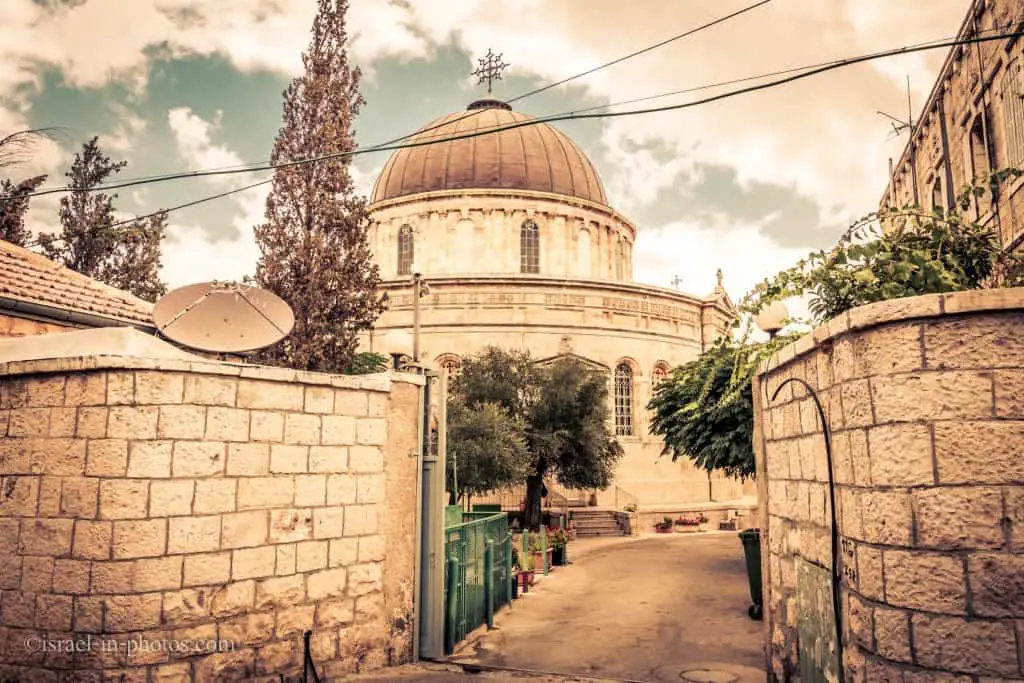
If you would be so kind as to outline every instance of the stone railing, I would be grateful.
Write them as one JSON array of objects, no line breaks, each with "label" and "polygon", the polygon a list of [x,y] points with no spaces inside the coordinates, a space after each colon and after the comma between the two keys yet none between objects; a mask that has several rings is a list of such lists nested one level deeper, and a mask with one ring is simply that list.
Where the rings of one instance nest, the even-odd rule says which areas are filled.
[{"label": "stone railing", "polygon": [[[879,303],[852,310],[781,350],[763,366],[754,385],[757,470],[763,528],[762,546],[769,681],[790,681],[805,667],[835,675],[841,645],[846,681],[1024,680],[1021,644],[1024,640],[1024,386],[1024,289],[1009,289],[926,296]],[[831,438],[833,469],[829,471],[822,423],[802,381],[810,385],[821,400]],[[840,634],[835,633],[831,574],[839,574]],[[830,503],[830,478],[837,503],[834,517]],[[839,560],[833,571],[833,551]]]}]

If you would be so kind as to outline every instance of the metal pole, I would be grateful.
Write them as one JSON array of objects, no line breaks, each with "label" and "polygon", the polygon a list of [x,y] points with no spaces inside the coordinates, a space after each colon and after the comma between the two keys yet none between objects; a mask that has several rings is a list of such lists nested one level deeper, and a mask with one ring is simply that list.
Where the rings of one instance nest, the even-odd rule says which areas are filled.
[{"label": "metal pole", "polygon": [[444,655],[450,654],[453,650],[456,642],[456,630],[458,618],[459,576],[459,565],[458,558],[453,555],[447,559],[448,575],[447,586],[448,598],[446,607],[445,650]]},{"label": "metal pole", "polygon": [[488,628],[492,629],[494,625],[495,599],[494,582],[494,543],[493,539],[488,538],[485,543],[484,554],[484,588],[486,608],[486,619]]},{"label": "metal pole", "polygon": [[519,579],[513,575],[512,558],[512,535],[506,532],[506,537],[503,542],[505,555],[504,559],[505,571],[505,595],[507,604],[512,605],[512,589],[511,582]]},{"label": "metal pole", "polygon": [[417,364],[419,360],[420,342],[420,307],[421,285],[421,276],[417,273],[413,275],[413,304],[414,320],[413,343],[413,362]]}]

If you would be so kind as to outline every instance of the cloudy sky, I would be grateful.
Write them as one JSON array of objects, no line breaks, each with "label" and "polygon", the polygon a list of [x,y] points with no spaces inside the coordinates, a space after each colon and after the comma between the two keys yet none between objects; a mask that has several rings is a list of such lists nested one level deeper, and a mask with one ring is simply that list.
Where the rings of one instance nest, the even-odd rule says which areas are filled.
[{"label": "cloudy sky", "polygon": [[[556,124],[586,149],[602,176],[613,206],[634,219],[640,229],[634,273],[638,281],[665,286],[678,274],[686,291],[708,293],[721,266],[733,298],[814,248],[828,246],[852,219],[874,210],[886,185],[888,157],[898,156],[907,138],[891,139],[889,124],[877,111],[906,115],[906,77],[910,74],[915,117],[946,55],[942,49],[845,68],[761,92],[674,112]],[[95,134],[112,157],[127,160],[122,179],[200,168],[221,168],[267,159],[280,122],[281,92],[298,70],[316,0],[0,0],[0,135],[26,127],[58,126],[64,131],[56,144],[39,147],[32,161],[14,174],[51,173],[48,186],[59,185],[75,148]],[[355,126],[363,147],[408,134],[441,114],[461,110],[483,92],[469,73],[490,47],[512,66],[494,94],[510,98],[637,50],[753,3],[742,0],[350,0],[351,59],[364,70],[365,107]],[[514,104],[517,110],[538,116],[589,108],[954,36],[970,0],[775,0],[699,34]],[[254,270],[253,226],[263,216],[264,188],[172,213],[171,235],[165,247],[164,276],[172,286],[201,280],[237,278]],[[187,202],[261,180],[265,175],[244,174],[161,183],[121,191],[115,205],[127,217]],[[358,185],[367,193],[386,158],[378,153],[359,157],[356,166]],[[31,215],[36,230],[57,227],[57,198],[36,199]],[[681,103],[736,88],[726,85],[604,111]]]}]

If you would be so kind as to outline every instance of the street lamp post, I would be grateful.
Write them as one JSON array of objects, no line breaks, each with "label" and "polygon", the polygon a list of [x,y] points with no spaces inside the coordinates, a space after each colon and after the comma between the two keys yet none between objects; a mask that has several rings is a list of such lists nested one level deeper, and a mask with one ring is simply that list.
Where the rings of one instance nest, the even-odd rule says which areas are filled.
[{"label": "street lamp post", "polygon": [[418,266],[414,263],[411,267],[413,286],[413,363],[418,365],[420,358],[420,299],[429,294],[429,286],[424,282],[422,273]]},{"label": "street lamp post", "polygon": [[768,334],[771,341],[784,328],[789,317],[789,313],[787,307],[780,301],[774,301],[768,307],[757,314],[754,319],[755,324],[762,330]]}]

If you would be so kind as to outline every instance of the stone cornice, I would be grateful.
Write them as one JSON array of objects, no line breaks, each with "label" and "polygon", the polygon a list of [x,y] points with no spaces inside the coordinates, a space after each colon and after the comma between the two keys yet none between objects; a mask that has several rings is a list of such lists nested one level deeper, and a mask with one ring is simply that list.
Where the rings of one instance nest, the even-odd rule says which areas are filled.
[{"label": "stone cornice", "polygon": [[565,195],[527,190],[501,189],[465,189],[436,191],[403,196],[374,203],[367,207],[372,219],[374,213],[418,203],[425,204],[447,200],[464,200],[482,199],[495,200],[510,199],[526,201],[546,201],[595,212],[607,218],[620,223],[629,228],[636,235],[636,226],[632,221],[611,207],[595,202]]},{"label": "stone cornice", "polygon": [[[433,286],[478,286],[497,285],[517,287],[556,287],[569,289],[607,290],[612,292],[668,299],[678,304],[685,304],[699,308],[714,307],[727,314],[733,313],[724,301],[715,294],[704,298],[670,289],[645,284],[591,279],[574,279],[525,274],[513,275],[498,274],[494,275],[479,274],[477,275],[444,275],[424,278]],[[389,290],[411,288],[411,282],[404,280],[383,280],[380,285],[381,289]]]}]

